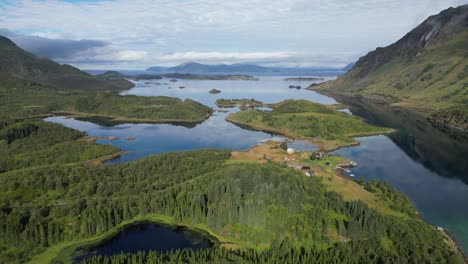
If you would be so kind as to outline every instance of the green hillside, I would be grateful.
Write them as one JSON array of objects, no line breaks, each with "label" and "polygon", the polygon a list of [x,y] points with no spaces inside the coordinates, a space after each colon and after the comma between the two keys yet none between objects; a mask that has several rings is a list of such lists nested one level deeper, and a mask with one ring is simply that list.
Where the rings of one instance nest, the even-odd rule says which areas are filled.
[{"label": "green hillside", "polygon": [[123,79],[115,78],[111,80],[92,76],[70,66],[62,65],[46,59],[41,59],[20,49],[7,38],[0,37],[0,118],[21,118],[41,115],[46,116],[52,113],[63,114],[72,114],[79,117],[91,117],[95,116],[116,121],[149,122],[185,122],[194,123],[202,121],[210,116],[212,109],[195,101],[161,96],[153,97],[121,96],[114,92],[118,90],[129,89],[134,84]]},{"label": "green hillside", "polygon": [[132,83],[124,79],[106,80],[86,73],[69,65],[62,65],[47,59],[40,58],[17,47],[12,41],[0,35],[0,74],[5,75],[10,75],[22,79],[49,86],[60,89],[64,89],[68,90],[72,89],[102,91],[107,91],[111,90],[116,91],[128,89],[132,87]]},{"label": "green hillside", "polygon": [[468,4],[457,8],[450,8],[429,18],[394,44],[384,48],[379,48],[360,58],[350,71],[336,80],[310,87],[309,89],[318,90],[326,90],[364,96],[368,98],[415,109],[426,112],[443,109],[457,110],[468,108]]},{"label": "green hillside", "polygon": [[282,102],[270,105],[274,109],[271,111],[253,110],[239,111],[228,116],[227,120],[236,124],[249,126],[255,129],[269,131],[279,133],[290,137],[312,141],[317,144],[323,149],[329,150],[344,146],[352,145],[358,143],[351,137],[361,135],[369,135],[389,132],[389,129],[377,127],[367,124],[358,118],[336,110],[331,107],[312,102],[305,100],[286,100]]}]

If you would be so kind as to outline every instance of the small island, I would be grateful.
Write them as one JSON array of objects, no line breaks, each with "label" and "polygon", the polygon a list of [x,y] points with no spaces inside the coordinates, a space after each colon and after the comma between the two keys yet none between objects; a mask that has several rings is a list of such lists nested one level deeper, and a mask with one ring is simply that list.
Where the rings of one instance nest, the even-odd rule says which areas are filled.
[{"label": "small island", "polygon": [[217,94],[221,93],[221,90],[215,89],[213,89],[208,92],[211,94]]},{"label": "small island", "polygon": [[289,77],[282,80],[289,81],[321,81],[326,79],[322,77]]},{"label": "small island", "polygon": [[332,107],[304,100],[286,100],[279,103],[268,105],[274,109],[270,111],[256,110],[248,110],[234,113],[229,115],[226,120],[235,124],[246,126],[257,130],[268,131],[281,134],[291,138],[306,140],[316,144],[324,151],[330,151],[342,147],[356,145],[359,143],[352,137],[380,134],[392,132],[394,130],[370,125],[353,116],[337,111]]},{"label": "small island", "polygon": [[263,102],[255,100],[256,99],[247,99],[243,98],[245,99],[220,99],[216,100],[215,104],[219,107],[223,108],[236,107],[260,107],[264,106]]}]

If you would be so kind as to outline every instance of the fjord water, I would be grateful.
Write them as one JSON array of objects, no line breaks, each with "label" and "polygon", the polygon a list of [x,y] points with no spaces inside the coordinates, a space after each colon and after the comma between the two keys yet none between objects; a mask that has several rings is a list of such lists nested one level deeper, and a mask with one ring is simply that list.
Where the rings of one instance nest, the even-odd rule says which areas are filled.
[{"label": "fjord water", "polygon": [[[189,98],[209,106],[216,108],[215,101],[220,98],[231,99],[252,98],[267,103],[272,103],[279,102],[286,99],[305,99],[324,104],[333,104],[337,102],[334,99],[317,93],[308,91],[304,89],[288,88],[289,85],[298,86],[305,88],[311,84],[322,81],[299,81],[283,80],[287,77],[275,76],[262,76],[255,80],[244,81],[228,80],[217,81],[209,80],[179,80],[176,82],[171,82],[167,79],[151,81],[154,83],[161,83],[161,85],[150,84],[146,81],[138,81],[133,89],[120,93],[124,95],[128,94],[144,96],[150,96],[159,95],[175,97],[183,99]],[[210,94],[209,91],[213,89],[221,90],[220,94]],[[334,79],[329,77],[323,80]]]},{"label": "fjord water", "polygon": [[[423,118],[396,109],[387,109],[381,105],[374,105],[352,99],[348,100],[334,96],[338,101],[351,106],[351,112],[366,119],[370,123],[394,128],[400,131],[391,135],[360,138],[361,146],[340,149],[334,153],[344,156],[358,163],[358,167],[352,171],[356,178],[362,177],[369,180],[374,178],[386,181],[409,196],[424,219],[435,225],[443,227],[451,232],[467,252],[468,246],[468,165],[466,161],[468,154],[468,143],[459,139],[454,139],[431,127]],[[54,117],[47,120],[85,131],[91,136],[116,136],[122,139],[113,141],[99,140],[100,143],[112,144],[131,152],[111,162],[124,162],[137,159],[148,155],[157,153],[205,148],[227,148],[237,150],[246,149],[266,140],[273,139],[284,139],[284,137],[240,128],[224,120],[229,113],[216,113],[206,121],[193,127],[188,127],[166,124],[122,124],[114,126],[105,126],[77,120]],[[302,89],[289,89],[289,85],[309,86],[310,82],[299,82],[283,81],[283,77],[260,77],[259,81],[214,81],[180,80],[173,84],[166,79],[155,81],[169,85],[146,84],[142,81],[137,83],[136,87],[124,93],[146,96],[162,95],[193,99],[217,109],[214,103],[217,98],[252,98],[268,103],[278,102],[287,99],[305,99],[324,104],[332,104],[337,102],[333,98]],[[298,149],[311,150],[317,149],[314,145],[296,140],[291,146]],[[220,89],[222,93],[213,95],[208,92],[212,89]],[[121,138],[136,137],[136,141],[128,141]],[[230,112],[239,110],[230,107]]]},{"label": "fjord water", "polygon": [[357,178],[362,177],[367,180],[376,179],[389,182],[392,186],[408,195],[424,219],[434,225],[442,227],[448,230],[462,246],[467,255],[468,251],[468,142],[466,138],[453,136],[436,129],[427,121],[425,117],[403,109],[370,103],[360,99],[347,97],[335,94],[334,97],[340,102],[350,106],[352,112],[364,118],[369,122],[376,125],[390,127],[399,131],[389,135],[358,138],[360,145],[356,147],[338,149],[334,153],[351,159],[359,164],[351,173]]},{"label": "fjord water", "polygon": [[[154,154],[166,152],[209,148],[243,150],[254,146],[261,142],[269,140],[284,140],[284,137],[259,131],[255,131],[244,129],[225,121],[226,116],[233,111],[238,111],[238,108],[229,108],[227,113],[217,112],[207,120],[200,124],[196,124],[194,127],[170,124],[123,124],[112,126],[105,126],[86,121],[56,117],[46,118],[47,121],[59,123],[80,130],[84,130],[91,136],[114,136],[121,139],[112,141],[104,139],[98,141],[99,143],[112,144],[124,150],[130,152],[108,163],[126,162]],[[289,89],[289,85],[296,85],[308,86],[310,82],[283,81],[283,77],[260,77],[259,81],[231,81],[227,80],[219,81],[180,80],[172,84],[169,79],[155,80],[161,83],[169,83],[167,85],[143,84],[147,81],[136,82],[136,87],[124,93],[144,96],[159,95],[177,97],[183,99],[189,98],[218,109],[215,104],[217,98],[254,98],[269,104],[291,98],[298,99],[305,99],[325,104],[333,104],[337,102],[333,99],[320,94],[302,89]],[[290,144],[293,148],[307,150],[316,150],[316,146],[310,143],[296,140]],[[210,89],[221,89],[221,94],[209,94]],[[135,137],[136,141],[126,141],[126,137]],[[186,87],[180,90],[178,86]]]},{"label": "fjord water", "polygon": [[214,244],[208,239],[199,233],[183,228],[172,228],[151,223],[138,223],[124,228],[114,236],[99,245],[92,247],[79,250],[77,255],[74,259],[78,262],[82,260],[90,258],[94,256],[108,256],[118,254],[122,252],[129,253],[135,253],[139,251],[151,251],[164,252],[181,249],[189,249],[198,250],[211,248]]},{"label": "fjord water", "polygon": [[[376,179],[382,181],[386,181],[394,187],[409,196],[424,219],[434,225],[442,227],[450,231],[460,243],[466,252],[468,248],[468,184],[459,177],[452,175],[452,177],[444,177],[436,171],[421,164],[418,160],[413,159],[405,153],[403,149],[392,140],[393,135],[389,136],[375,136],[363,138],[359,138],[360,145],[356,147],[344,148],[335,151],[334,154],[340,155],[348,158],[358,163],[358,166],[351,171],[354,177],[369,180]],[[460,162],[466,162],[461,159]]]}]

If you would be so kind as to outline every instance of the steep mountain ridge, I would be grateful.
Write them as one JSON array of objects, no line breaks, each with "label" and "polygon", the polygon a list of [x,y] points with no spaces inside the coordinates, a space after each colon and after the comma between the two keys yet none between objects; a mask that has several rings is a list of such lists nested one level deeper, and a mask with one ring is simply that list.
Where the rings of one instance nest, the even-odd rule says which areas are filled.
[{"label": "steep mountain ridge", "polygon": [[336,80],[309,88],[315,90],[327,90],[365,96],[371,98],[378,98],[397,105],[421,109],[432,110],[446,109],[454,107],[467,107],[468,99],[468,4],[455,8],[450,8],[428,18],[418,26],[396,42],[384,48],[379,48],[360,58],[350,70]]},{"label": "steep mountain ridge", "polygon": [[19,48],[16,44],[6,37],[0,36],[0,75],[7,76],[13,76],[17,78],[34,82],[60,89],[93,90],[115,90],[115,91],[127,89],[133,87],[132,83],[124,79],[106,80],[86,73],[72,66],[66,64],[62,65],[47,59],[40,58]]}]

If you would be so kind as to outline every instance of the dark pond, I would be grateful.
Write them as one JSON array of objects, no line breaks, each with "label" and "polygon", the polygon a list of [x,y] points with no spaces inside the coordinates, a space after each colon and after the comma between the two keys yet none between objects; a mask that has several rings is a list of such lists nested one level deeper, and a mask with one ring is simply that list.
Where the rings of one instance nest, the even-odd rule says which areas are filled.
[{"label": "dark pond", "polygon": [[74,258],[76,262],[96,256],[108,256],[118,254],[122,252],[129,253],[134,253],[140,251],[150,251],[165,252],[180,249],[189,249],[198,250],[211,248],[214,244],[206,237],[198,233],[182,227],[173,228],[152,223],[139,223],[124,228],[117,234],[99,245],[93,247],[78,249]]}]

